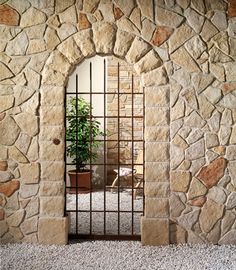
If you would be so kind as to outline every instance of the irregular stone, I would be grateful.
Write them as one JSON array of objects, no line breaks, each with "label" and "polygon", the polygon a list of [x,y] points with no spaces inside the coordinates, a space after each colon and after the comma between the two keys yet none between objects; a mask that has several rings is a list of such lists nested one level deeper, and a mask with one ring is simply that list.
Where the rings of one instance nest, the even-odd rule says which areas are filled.
[{"label": "irregular stone", "polygon": [[63,216],[64,212],[64,197],[62,196],[51,196],[49,197],[41,197],[40,200],[40,213],[45,216],[55,217],[59,217]]},{"label": "irregular stone", "polygon": [[210,62],[213,63],[226,63],[232,61],[232,59],[216,47],[213,47],[209,52],[210,58]]},{"label": "irregular stone", "polygon": [[59,14],[59,18],[61,23],[70,23],[75,24],[77,21],[77,16],[75,6],[72,6],[68,8],[67,9],[60,13]]},{"label": "irregular stone", "polygon": [[185,46],[188,51],[192,56],[194,59],[198,59],[207,48],[205,43],[204,43],[200,37],[201,36],[196,35],[186,42],[184,46]]},{"label": "irregular stone", "polygon": [[14,97],[12,96],[0,96],[0,113],[9,109],[13,107],[14,101]]},{"label": "irregular stone", "polygon": [[222,204],[224,204],[226,200],[226,198],[227,198],[225,193],[223,189],[215,186],[211,188],[210,188],[207,195],[207,198],[209,198],[217,203]]},{"label": "irregular stone", "polygon": [[218,33],[218,31],[216,27],[208,20],[205,20],[201,33],[201,36],[205,42],[209,41],[212,37]]},{"label": "irregular stone", "polygon": [[8,167],[8,165],[7,161],[0,160],[0,171],[6,171]]},{"label": "irregular stone", "polygon": [[180,129],[183,125],[183,119],[180,119],[176,120],[170,123],[170,138],[172,139]]},{"label": "irregular stone", "polygon": [[217,111],[215,111],[212,116],[208,121],[208,125],[209,125],[212,132],[218,132],[220,127],[220,118],[221,116],[219,112]]},{"label": "irregular stone", "polygon": [[185,113],[185,104],[183,100],[179,99],[171,110],[170,113],[171,121],[173,121],[180,118],[184,117]]},{"label": "irregular stone", "polygon": [[201,168],[203,166],[206,164],[206,160],[205,157],[203,157],[192,161],[191,164],[190,173],[191,171],[192,175],[195,175]]},{"label": "irregular stone", "polygon": [[172,143],[178,147],[184,149],[188,148],[188,145],[182,137],[177,134],[177,136],[176,134],[172,142]]},{"label": "irregular stone", "polygon": [[29,42],[27,36],[25,32],[22,32],[16,36],[13,40],[9,41],[6,49],[6,53],[9,55],[13,56],[24,55],[28,46]]},{"label": "irregular stone", "polygon": [[202,207],[206,201],[206,197],[205,196],[201,196],[199,197],[198,197],[190,201],[190,204],[193,206]]},{"label": "irregular stone", "polygon": [[236,6],[235,1],[231,0],[229,0],[228,9],[228,17],[231,18],[236,17]]},{"label": "irregular stone", "polygon": [[79,13],[78,25],[78,29],[80,30],[84,30],[90,28],[91,28],[91,24],[88,19],[86,14],[82,13]]},{"label": "irregular stone", "polygon": [[221,125],[230,126],[234,123],[233,122],[231,110],[227,109],[225,109],[222,115],[221,124]]},{"label": "irregular stone", "polygon": [[211,85],[214,80],[214,77],[210,74],[206,74],[196,73],[198,74],[194,74],[192,80],[193,85],[199,95],[203,90],[204,90],[210,85]]},{"label": "irregular stone", "polygon": [[150,19],[151,20],[153,20],[153,4],[152,0],[138,0],[138,4],[140,9],[141,9],[142,15]]},{"label": "irregular stone", "polygon": [[27,153],[27,156],[30,162],[35,162],[39,157],[39,151],[38,138],[36,137],[34,137],[31,142],[31,144]]},{"label": "irregular stone", "polygon": [[76,64],[80,62],[83,58],[83,56],[80,50],[77,46],[76,43],[73,38],[68,38],[68,39],[58,46],[58,50],[68,59],[71,64]]},{"label": "irregular stone", "polygon": [[186,159],[190,160],[194,160],[200,158],[204,156],[205,152],[204,140],[202,139],[197,142],[191,145],[190,146],[190,147],[186,149],[185,154],[186,152]]},{"label": "irregular stone", "polygon": [[108,53],[112,53],[112,52],[114,45],[114,39],[116,31],[112,25],[108,23],[100,22],[93,24],[93,38],[94,42],[96,45],[96,52],[99,53],[104,53],[104,54]]},{"label": "irregular stone", "polygon": [[[114,14],[113,11],[113,7],[114,9],[113,3],[112,3],[109,1],[103,0],[105,1],[101,1],[99,5],[99,10],[96,10],[97,17],[95,14],[94,14],[97,19],[101,21],[100,17],[103,18],[104,18],[105,21],[110,22],[114,22],[115,20]],[[99,16],[98,12],[102,14],[100,15],[102,16]]]},{"label": "irregular stone", "polygon": [[9,6],[10,5],[4,4],[6,5],[0,5],[0,24],[2,24],[12,26],[17,26],[19,22],[19,14],[16,10]]},{"label": "irregular stone", "polygon": [[28,160],[25,155],[24,156],[22,152],[20,152],[20,151],[17,147],[13,146],[14,147],[10,147],[9,150],[9,157],[16,161],[20,163],[28,163]]},{"label": "irregular stone", "polygon": [[38,217],[32,217],[32,218],[24,220],[25,221],[21,224],[20,228],[22,231],[24,235],[30,234],[34,232],[37,232],[38,226]]},{"label": "irregular stone", "polygon": [[124,14],[120,9],[120,8],[115,5],[113,5],[113,11],[115,20],[119,20]]},{"label": "irregular stone", "polygon": [[156,46],[159,46],[169,39],[169,38],[172,34],[174,30],[174,29],[169,27],[163,26],[158,26],[155,31],[152,38],[152,44]]},{"label": "irregular stone", "polygon": [[124,17],[122,17],[122,18],[118,20],[116,24],[117,24],[118,29],[122,31],[129,32],[127,33],[138,35],[139,33],[139,31],[131,21]]},{"label": "irregular stone", "polygon": [[6,183],[0,184],[0,193],[3,193],[5,196],[10,197],[15,191],[19,189],[20,185],[20,182],[16,180],[11,180],[13,181],[10,181]]},{"label": "irregular stone", "polygon": [[61,73],[69,74],[68,73],[71,68],[71,64],[68,61],[66,57],[57,50],[55,50],[50,56],[48,59],[47,63],[48,67],[60,72]]},{"label": "irregular stone", "polygon": [[2,237],[8,230],[8,225],[6,221],[7,220],[1,220],[0,223],[0,230],[1,244],[2,242]]},{"label": "irregular stone", "polygon": [[198,104],[195,93],[194,89],[190,88],[188,89],[186,89],[183,93],[182,91],[182,96],[183,96],[186,102],[189,106],[195,110],[199,109],[198,108]]},{"label": "irregular stone", "polygon": [[169,11],[158,6],[156,6],[156,21],[158,25],[162,25],[167,26],[173,28],[177,28],[182,22],[184,18],[176,13]]},{"label": "irregular stone", "polygon": [[181,86],[176,84],[174,86],[172,83],[171,88],[170,102],[170,106],[173,107],[176,103],[179,97],[180,92],[182,88]]},{"label": "irregular stone", "polygon": [[139,8],[137,7],[133,9],[129,18],[134,25],[135,25],[140,31],[142,27],[141,22],[141,12]]},{"label": "irregular stone", "polygon": [[0,75],[0,81],[5,80],[5,79],[13,77],[13,74],[9,68],[4,64],[0,62],[0,72],[1,70]]},{"label": "irregular stone", "polygon": [[118,30],[117,32],[115,45],[114,48],[114,53],[118,56],[124,58],[129,49],[134,39],[134,36],[131,34],[130,33]]},{"label": "irregular stone", "polygon": [[194,199],[194,198],[202,196],[206,194],[207,192],[207,188],[201,183],[202,182],[197,179],[198,178],[193,177],[193,179],[192,179],[188,193],[188,200]]},{"label": "irregular stone", "polygon": [[209,199],[208,199],[202,208],[199,219],[200,225],[203,231],[207,233],[212,229],[218,220],[222,217],[224,209],[224,206],[213,201]]},{"label": "irregular stone", "polygon": [[226,208],[229,209],[235,209],[236,207],[236,192],[232,192],[228,197],[226,204]]},{"label": "irregular stone", "polygon": [[25,208],[26,212],[26,218],[29,218],[38,214],[39,212],[39,200],[36,196],[35,198],[32,198]]},{"label": "irregular stone", "polygon": [[[229,55],[229,49],[228,36],[227,32],[220,32],[212,38],[211,43],[212,43],[225,54],[228,55]],[[212,46],[211,44],[210,46]]]},{"label": "irregular stone", "polygon": [[191,27],[193,28],[196,33],[200,33],[201,30],[204,22],[205,18],[195,11],[194,9],[188,8],[189,9],[185,10],[185,15],[188,22]]},{"label": "irregular stone", "polygon": [[91,30],[84,30],[86,31],[81,31],[72,36],[73,37],[77,45],[82,52],[85,57],[88,56],[92,56],[95,52],[95,47],[92,40],[91,35]]},{"label": "irregular stone", "polygon": [[214,226],[212,230],[208,233],[207,237],[206,237],[209,243],[216,244],[217,244],[220,238],[221,232],[220,226],[221,222],[220,219]]},{"label": "irregular stone", "polygon": [[133,64],[140,60],[150,49],[150,48],[149,44],[144,41],[140,38],[136,37],[133,42],[126,56],[127,61],[132,64]]},{"label": "irregular stone", "polygon": [[162,64],[162,62],[160,58],[155,52],[156,51],[152,50],[149,52],[134,65],[134,68],[137,73],[137,74],[141,74],[141,73],[145,72],[145,73],[154,69],[161,66]]},{"label": "irregular stone", "polygon": [[45,181],[41,184],[40,189],[40,195],[43,196],[63,196],[64,192],[64,184],[60,181],[55,182]]},{"label": "irregular stone", "polygon": [[232,179],[232,182],[236,188],[236,161],[229,161],[228,166],[229,173]]},{"label": "irregular stone", "polygon": [[2,145],[8,145],[6,146],[13,145],[17,138],[20,132],[20,128],[19,128],[14,120],[10,116],[6,116],[1,122],[0,120],[0,131],[1,129],[0,136],[0,140]]},{"label": "irregular stone", "polygon": [[190,127],[195,128],[202,128],[205,124],[205,122],[201,116],[199,116],[199,114],[195,111],[194,111],[186,118],[185,119],[185,124]]},{"label": "irregular stone", "polygon": [[34,115],[38,115],[38,111],[40,103],[39,94],[37,91],[33,96],[21,105],[21,109],[26,113],[32,114]]},{"label": "irregular stone", "polygon": [[21,209],[17,211],[7,218],[7,222],[9,226],[17,227],[21,224],[23,220],[25,215],[25,210],[23,209]]},{"label": "irregular stone", "polygon": [[182,214],[180,218],[178,219],[178,223],[184,228],[188,230],[191,230],[193,226],[198,220],[199,215],[200,213],[200,209],[196,209],[198,210],[190,211],[192,212]]},{"label": "irregular stone", "polygon": [[190,176],[191,176],[189,172],[181,171],[171,171],[170,176],[170,182],[171,190],[177,192],[185,192],[189,189],[188,188],[190,181]]},{"label": "irregular stone", "polygon": [[[198,102],[199,106],[200,114],[204,119],[207,119],[211,117],[212,113],[215,109],[215,107],[211,104],[213,103],[209,102],[205,96],[205,95],[202,94],[198,96]],[[215,123],[216,126],[220,124],[219,123]]]},{"label": "irregular stone", "polygon": [[205,133],[205,138],[206,146],[208,149],[219,145],[219,143],[218,136],[216,134],[212,133]]},{"label": "irregular stone", "polygon": [[73,25],[68,23],[65,23],[61,25],[61,26],[57,31],[57,33],[61,41],[64,40],[70,36],[77,32],[77,28]]},{"label": "irregular stone", "polygon": [[20,26],[24,28],[25,27],[27,27],[43,23],[46,21],[46,15],[42,12],[40,10],[36,9],[33,7],[31,7],[22,15],[20,23]]},{"label": "irregular stone", "polygon": [[174,52],[174,51],[182,45],[188,40],[192,37],[194,36],[194,32],[187,24],[183,24],[177,29],[176,30],[172,35],[169,40],[168,39],[170,53]]},{"label": "irregular stone", "polygon": [[225,11],[227,7],[227,4],[223,1],[212,2],[211,0],[206,0],[205,3],[206,9],[209,10],[218,10]]},{"label": "irregular stone", "polygon": [[142,36],[145,40],[153,42],[150,40],[152,40],[153,34],[156,28],[156,25],[152,22],[147,19],[144,19],[142,22],[141,36]]},{"label": "irregular stone", "polygon": [[143,74],[142,75],[141,79],[144,86],[160,85],[164,85],[168,82],[167,73],[166,75],[166,70],[162,67],[156,69]]},{"label": "irregular stone", "polygon": [[21,185],[20,190],[20,194],[21,198],[25,198],[24,199],[34,196],[38,193],[39,186],[36,184],[34,185]]},{"label": "irregular stone", "polygon": [[178,65],[184,69],[189,72],[199,72],[200,70],[197,64],[196,63],[189,54],[184,47],[180,47],[180,48],[175,51],[175,52],[171,54],[171,57],[170,57],[173,62]]},{"label": "irregular stone", "polygon": [[219,240],[219,244],[222,245],[235,245],[236,243],[236,230],[232,230],[227,233]]},{"label": "irregular stone", "polygon": [[27,54],[31,54],[38,53],[45,51],[46,51],[46,44],[44,40],[36,39],[34,40],[30,40],[29,45],[27,50]]},{"label": "irregular stone", "polygon": [[135,1],[133,0],[128,1],[128,2],[125,0],[115,0],[116,5],[121,9],[124,14],[128,17],[135,6]]},{"label": "irregular stone", "polygon": [[191,2],[191,6],[195,9],[200,13],[204,14],[205,12],[205,5],[203,0],[192,0]]},{"label": "irregular stone", "polygon": [[39,182],[39,164],[37,163],[33,163],[29,164],[25,164],[20,166],[20,169],[22,181],[25,184],[34,184]]},{"label": "irregular stone", "polygon": [[60,40],[55,29],[53,29],[50,27],[49,26],[46,30],[44,38],[45,38],[46,46],[48,50],[53,50],[60,42]]},{"label": "irregular stone", "polygon": [[56,0],[55,7],[56,12],[59,13],[63,11],[69,7],[74,4],[75,1],[74,0],[70,0],[64,1]]},{"label": "irregular stone", "polygon": [[16,114],[15,119],[16,123],[19,125],[22,131],[31,136],[35,136],[38,132],[39,127],[38,126],[38,117],[34,115],[26,113],[21,113],[17,115]]},{"label": "irregular stone", "polygon": [[210,188],[216,185],[220,179],[224,174],[224,171],[226,167],[226,161],[224,158],[220,157],[208,165],[202,168],[198,175],[196,176],[209,188]]},{"label": "irregular stone", "polygon": [[236,66],[235,62],[230,62],[224,65],[226,73],[226,80],[229,81],[235,81],[236,79],[235,80],[236,76],[236,73],[235,68],[236,70]]},{"label": "irregular stone", "polygon": [[224,67],[221,66],[216,64],[211,63],[210,66],[210,70],[211,72],[219,81],[224,82],[225,80],[225,72]]},{"label": "irregular stone", "polygon": [[224,217],[222,219],[222,226],[221,224],[222,230],[222,235],[224,235],[229,231],[232,226],[234,222],[236,217],[234,216],[236,215],[231,212],[233,211],[226,210],[225,213]]},{"label": "irregular stone", "polygon": [[209,164],[210,163],[218,157],[218,154],[212,151],[208,150],[206,153],[206,157]]},{"label": "irregular stone", "polygon": [[219,105],[225,108],[231,109],[235,109],[236,107],[236,99],[235,95],[234,95],[230,93],[226,95],[220,100]]},{"label": "irregular stone", "polygon": [[178,147],[173,144],[171,144],[170,151],[171,160],[170,158],[171,169],[176,169],[183,161],[185,157],[184,154],[184,150]]},{"label": "irregular stone", "polygon": [[231,132],[231,128],[226,126],[221,125],[220,127],[219,134],[219,140],[221,145],[225,145],[228,144],[230,138]]}]

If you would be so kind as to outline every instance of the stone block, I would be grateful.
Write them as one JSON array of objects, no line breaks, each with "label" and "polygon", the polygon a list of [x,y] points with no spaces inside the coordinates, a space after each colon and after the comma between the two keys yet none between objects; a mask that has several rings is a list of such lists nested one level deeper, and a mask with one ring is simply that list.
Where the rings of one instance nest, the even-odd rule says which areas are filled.
[{"label": "stone block", "polygon": [[169,179],[169,165],[166,161],[166,163],[162,162],[162,163],[151,162],[145,162],[145,181],[148,182],[160,181],[161,182],[167,182]]},{"label": "stone block", "polygon": [[146,126],[161,126],[165,125],[167,126],[169,122],[169,110],[166,108],[158,108],[148,107],[146,108],[145,117],[145,122]]},{"label": "stone block", "polygon": [[95,46],[92,39],[92,32],[90,29],[88,30],[81,31],[73,35],[73,37],[77,45],[82,52],[85,57],[88,57],[94,55],[96,51],[95,48]]},{"label": "stone block", "polygon": [[44,125],[64,125],[64,110],[65,110],[64,106],[41,106],[40,112],[41,118],[41,124]]},{"label": "stone block", "polygon": [[155,217],[162,218],[167,218],[169,214],[169,203],[168,199],[152,198],[147,198],[145,202],[145,216],[148,218],[157,218]]},{"label": "stone block", "polygon": [[168,77],[166,71],[164,67],[160,67],[156,69],[143,74],[142,75],[141,80],[142,78],[142,84],[145,86],[161,85],[165,85],[168,81]]},{"label": "stone block", "polygon": [[60,105],[64,106],[64,98],[65,92],[64,87],[50,86],[44,86],[42,87],[41,88],[41,105],[44,106],[60,106]]},{"label": "stone block", "polygon": [[41,151],[40,156],[41,160],[46,161],[60,161],[64,160],[64,143],[62,143],[62,142],[58,145],[53,144],[53,142],[46,141],[42,141],[44,142],[41,142]]},{"label": "stone block", "polygon": [[168,161],[169,159],[169,144],[167,143],[149,142],[147,142],[146,145],[145,158],[146,162],[151,162]]},{"label": "stone block", "polygon": [[168,245],[169,243],[169,220],[167,219],[158,219],[142,217],[141,222],[141,243],[144,245],[156,246],[163,245]]},{"label": "stone block", "polygon": [[136,37],[133,42],[126,56],[126,60],[129,61],[127,62],[133,64],[140,60],[151,48],[149,44],[140,38]]},{"label": "stone block", "polygon": [[41,217],[40,219],[39,217],[38,234],[39,244],[54,245],[63,245],[67,244],[68,240],[68,219],[67,217],[59,218],[49,218]]},{"label": "stone block", "polygon": [[187,171],[171,171],[170,176],[170,180],[171,190],[177,192],[187,192],[189,186],[191,174]]},{"label": "stone block", "polygon": [[20,165],[20,167],[21,181],[25,184],[35,184],[39,182],[39,163],[31,163],[29,164],[24,164]]},{"label": "stone block", "polygon": [[134,39],[134,35],[124,31],[118,30],[117,32],[115,45],[114,47],[114,51],[115,55],[119,56],[120,57],[124,58],[126,54],[130,48],[131,45]]},{"label": "stone block", "polygon": [[146,182],[145,187],[145,196],[148,198],[167,198],[169,195],[170,190],[169,183],[170,182]]},{"label": "stone block", "polygon": [[40,196],[63,196],[64,194],[64,183],[61,181],[52,182],[50,181],[43,181],[40,186]]},{"label": "stone block", "polygon": [[161,106],[169,106],[169,94],[170,90],[169,86],[164,86],[162,87],[147,87],[145,90],[145,103],[146,107],[149,106],[156,106],[154,107]]},{"label": "stone block", "polygon": [[58,217],[62,217],[64,214],[64,205],[65,201],[64,196],[53,196],[45,197],[41,196],[40,199],[40,215],[43,216]]},{"label": "stone block", "polygon": [[44,181],[64,181],[64,172],[65,166],[64,161],[56,161],[52,162],[41,162],[41,180]]},{"label": "stone block", "polygon": [[145,130],[145,141],[148,142],[152,142],[156,141],[163,142],[168,142],[169,140],[169,127],[161,126],[162,127],[158,127],[152,126],[154,127],[146,127]]}]

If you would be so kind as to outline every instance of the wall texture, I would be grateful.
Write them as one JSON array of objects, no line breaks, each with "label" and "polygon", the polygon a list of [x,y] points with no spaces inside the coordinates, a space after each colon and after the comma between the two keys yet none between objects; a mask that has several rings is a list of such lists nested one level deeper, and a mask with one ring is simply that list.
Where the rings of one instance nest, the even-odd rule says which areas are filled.
[{"label": "wall texture", "polygon": [[45,0],[41,1],[33,0],[0,0],[0,175],[0,222],[1,242],[12,242],[67,243],[67,220],[64,216],[64,189],[63,185],[64,167],[64,87],[73,68],[85,58],[98,54],[115,55],[134,65],[136,72],[141,75],[142,84],[145,88],[146,116],[145,138],[146,142],[145,173],[145,215],[142,219],[142,244],[197,243],[209,242],[223,244],[236,242],[236,80],[236,8],[235,1],[211,0],[136,0],[113,0],[76,0]]}]

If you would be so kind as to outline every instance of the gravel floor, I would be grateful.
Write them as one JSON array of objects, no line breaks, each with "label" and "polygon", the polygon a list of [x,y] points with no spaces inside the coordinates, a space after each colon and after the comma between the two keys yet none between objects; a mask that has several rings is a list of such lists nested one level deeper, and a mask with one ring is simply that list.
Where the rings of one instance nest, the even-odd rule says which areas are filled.
[{"label": "gravel floor", "polygon": [[1,250],[1,270],[8,270],[12,269],[21,270],[26,270],[30,269],[35,270],[45,270],[49,269],[72,270],[76,269],[85,270],[89,269],[94,270],[100,269],[109,270],[130,270],[146,270],[150,269],[167,270],[177,269],[202,270],[208,269],[217,270],[223,270],[225,269],[236,270],[236,246],[196,245],[195,246],[185,245],[161,247],[142,247],[139,242],[90,241],[77,243],[64,246],[47,246],[24,244],[10,244],[0,246]]}]

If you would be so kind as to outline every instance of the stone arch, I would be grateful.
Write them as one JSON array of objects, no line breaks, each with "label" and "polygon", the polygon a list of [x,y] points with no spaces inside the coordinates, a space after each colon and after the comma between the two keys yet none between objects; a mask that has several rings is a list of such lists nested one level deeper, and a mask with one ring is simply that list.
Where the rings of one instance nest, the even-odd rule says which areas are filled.
[{"label": "stone arch", "polygon": [[[97,22],[92,25],[92,29],[84,30],[77,32],[61,43],[50,55],[45,65],[42,76],[40,118],[41,132],[48,135],[42,136],[40,151],[42,186],[44,181],[52,181],[59,185],[63,185],[64,167],[64,88],[73,69],[85,59],[97,55],[112,55],[126,60],[129,64],[133,64],[137,73],[141,75],[142,84],[145,90],[145,139],[146,143],[145,156],[145,215],[142,219],[141,230],[142,244],[169,244],[169,222],[168,215],[169,178],[168,174],[169,166],[169,143],[168,139],[169,119],[169,88],[164,86],[168,81],[167,74],[161,59],[149,43],[135,34],[121,30],[114,24],[106,22]],[[49,237],[53,234],[54,225],[59,228],[59,243],[67,242],[67,221],[64,216],[64,198],[51,193],[50,197],[40,198],[39,242],[50,243]],[[55,138],[61,140],[60,145],[52,143]],[[56,168],[60,170],[55,172]],[[47,235],[44,234],[47,229]]]}]

